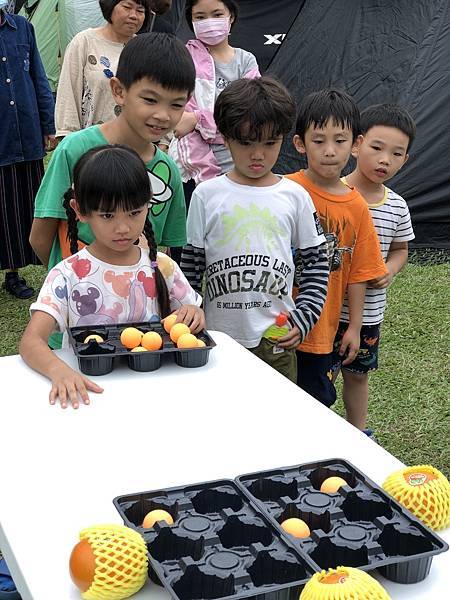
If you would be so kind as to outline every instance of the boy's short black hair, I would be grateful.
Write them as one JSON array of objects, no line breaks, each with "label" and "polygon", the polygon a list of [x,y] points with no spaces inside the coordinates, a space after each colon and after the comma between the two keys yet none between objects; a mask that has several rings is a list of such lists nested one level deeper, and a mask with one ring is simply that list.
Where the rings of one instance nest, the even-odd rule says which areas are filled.
[{"label": "boy's short black hair", "polygon": [[[227,7],[230,13],[233,18],[230,29],[232,29],[237,19],[239,10],[237,3],[233,0],[219,0]],[[193,7],[197,4],[199,0],[186,0],[185,6],[185,10],[186,20],[189,27],[193,32],[194,30],[192,23],[192,11]]]},{"label": "boy's short black hair", "polygon": [[348,127],[352,132],[354,141],[360,133],[360,112],[353,98],[345,92],[337,89],[330,88],[309,94],[301,100],[298,110],[298,115],[295,132],[300,138],[304,142],[306,132],[311,124],[316,128],[323,128],[327,122],[331,119],[337,124],[343,127]]},{"label": "boy's short black hair", "polygon": [[414,120],[406,109],[398,105],[394,104],[385,103],[370,106],[361,112],[361,134],[366,134],[368,130],[375,126],[385,126],[395,128],[407,135],[409,139],[407,150],[408,153],[416,133],[416,126]]},{"label": "boy's short black hair", "polygon": [[214,112],[214,118],[218,129],[224,138],[241,141],[262,139],[263,134],[269,138],[275,138],[286,135],[291,129],[295,120],[296,108],[294,100],[284,85],[273,77],[264,76],[260,78],[235,80],[221,92],[216,101]]},{"label": "boy's short black hair", "polygon": [[141,34],[130,40],[124,48],[120,56],[116,76],[125,88],[129,89],[132,84],[144,78],[152,80],[167,89],[185,91],[191,96],[195,86],[195,67],[192,59],[186,47],[181,41],[171,34],[154,32]]},{"label": "boy's short black hair", "polygon": [[[107,22],[112,23],[111,17],[114,9],[122,0],[99,0],[100,8],[103,16]],[[141,30],[145,30],[145,28],[148,24],[151,14],[150,0],[134,0],[137,4],[143,6],[145,10],[145,18]]]}]

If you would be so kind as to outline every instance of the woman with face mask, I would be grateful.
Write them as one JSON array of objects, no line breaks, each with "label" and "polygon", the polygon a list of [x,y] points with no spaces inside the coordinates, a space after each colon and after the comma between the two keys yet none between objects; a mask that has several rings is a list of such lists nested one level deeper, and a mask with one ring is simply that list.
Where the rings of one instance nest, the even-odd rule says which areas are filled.
[{"label": "woman with face mask", "polygon": [[66,49],[57,91],[55,116],[56,126],[56,136],[59,140],[72,132],[97,124],[109,121],[117,115],[117,109],[110,88],[110,79],[115,76],[120,55],[124,45],[152,20],[151,0],[98,0],[106,24],[97,28],[89,28],[77,34],[71,41]]},{"label": "woman with face mask", "polygon": [[186,0],[186,19],[196,38],[187,42],[187,46],[196,67],[196,85],[194,94],[186,106],[183,116],[174,132],[174,137],[169,148],[169,154],[177,162],[184,182],[193,180],[197,183],[227,172],[233,167],[232,158],[217,130],[213,115],[215,100],[223,89],[233,81],[244,77],[251,78],[260,76],[257,63],[254,55],[242,49],[230,46],[228,39],[230,31],[236,20],[238,12],[235,0]]}]

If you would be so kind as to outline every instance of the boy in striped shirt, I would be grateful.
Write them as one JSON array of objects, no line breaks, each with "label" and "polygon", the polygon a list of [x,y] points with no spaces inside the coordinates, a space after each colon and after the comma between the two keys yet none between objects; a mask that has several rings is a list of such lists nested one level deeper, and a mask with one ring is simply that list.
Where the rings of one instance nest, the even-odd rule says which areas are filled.
[{"label": "boy in striped shirt", "polygon": [[347,298],[344,302],[334,346],[334,369],[336,377],[342,366],[343,384],[343,397],[348,421],[371,436],[371,430],[365,429],[368,405],[368,373],[378,368],[378,350],[380,330],[386,304],[387,288],[408,260],[408,242],[414,238],[408,207],[404,199],[383,184],[398,172],[408,159],[408,152],[415,135],[415,123],[406,110],[394,104],[380,104],[369,107],[361,113],[361,131],[353,154],[357,160],[356,169],[343,180],[351,187],[356,188],[366,200],[379,238],[381,249],[388,271],[385,275],[368,283],[365,300],[359,352],[351,364],[343,366],[338,352],[349,321],[349,312]]}]

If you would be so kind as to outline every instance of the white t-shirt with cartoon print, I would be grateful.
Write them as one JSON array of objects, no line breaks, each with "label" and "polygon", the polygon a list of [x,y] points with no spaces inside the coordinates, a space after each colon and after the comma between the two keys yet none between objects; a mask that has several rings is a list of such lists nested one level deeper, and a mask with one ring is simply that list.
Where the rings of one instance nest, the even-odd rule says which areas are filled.
[{"label": "white t-shirt with cartoon print", "polygon": [[273,186],[258,187],[241,185],[231,181],[226,174],[198,185],[193,194],[188,215],[187,230],[188,244],[205,250],[206,271],[206,286],[204,304],[208,328],[225,332],[245,347],[252,348],[258,345],[265,330],[272,325],[280,312],[290,312],[296,308],[291,295],[295,270],[292,249],[302,249],[316,247],[325,242],[310,196],[301,186],[283,177]]},{"label": "white t-shirt with cartoon print", "polygon": [[[150,264],[150,258],[147,250],[142,250],[139,262],[130,266],[118,266],[109,264],[94,257],[87,247],[57,264],[48,274],[37,299],[30,307],[30,312],[41,311],[48,313],[56,320],[56,331],[66,332],[68,327],[89,326],[133,322],[146,322],[153,316],[158,315],[158,307],[154,274]],[[185,304],[201,305],[202,299],[191,287],[177,264],[165,254],[158,252],[157,259],[159,268],[165,279],[168,287],[171,309],[176,310]],[[64,336],[63,347],[67,345],[66,336]]]}]

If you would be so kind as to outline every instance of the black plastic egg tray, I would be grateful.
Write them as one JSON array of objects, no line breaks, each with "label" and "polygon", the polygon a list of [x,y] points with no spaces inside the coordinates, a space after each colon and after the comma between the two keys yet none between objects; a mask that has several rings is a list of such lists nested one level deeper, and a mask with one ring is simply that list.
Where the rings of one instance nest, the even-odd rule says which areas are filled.
[{"label": "black plastic egg tray", "polygon": [[[169,335],[164,329],[160,321],[150,321],[145,323],[126,323],[88,327],[74,327],[69,329],[69,341],[78,360],[80,371],[91,376],[103,375],[111,372],[117,363],[125,361],[132,370],[143,372],[155,371],[160,367],[163,361],[173,357],[179,366],[190,368],[200,367],[206,365],[209,359],[210,350],[216,345],[214,341],[206,330],[196,334],[197,338],[205,342],[205,347],[180,349],[172,341]],[[120,338],[121,332],[128,327],[135,327],[144,333],[154,331],[160,334],[163,340],[163,347],[158,351],[132,352],[122,345]],[[100,343],[94,340],[84,343],[85,338],[90,335],[100,335],[104,341]]]},{"label": "black plastic egg tray", "polygon": [[[176,600],[209,600],[217,598],[240,598],[270,593],[273,600],[297,600],[299,587],[311,577],[315,570],[311,561],[283,539],[270,519],[253,504],[233,480],[222,480],[184,487],[121,496],[113,500],[126,525],[138,531],[144,538],[148,548],[150,565],[149,576],[155,582],[165,586]],[[152,529],[144,529],[141,525],[146,514],[153,509],[163,509],[170,513],[174,520],[173,526],[159,520]]]},{"label": "black plastic egg tray", "polygon": [[[226,480],[116,497],[114,503],[126,525],[140,532],[148,545],[150,567],[149,574],[152,580],[165,586],[175,600],[208,600],[218,598],[235,599],[263,594],[265,600],[295,600],[313,572],[337,566],[357,567],[367,571],[377,569],[387,579],[400,583],[416,583],[424,579],[429,573],[433,556],[448,550],[448,545],[354,466],[340,458],[239,476],[235,481]],[[310,538],[298,539],[281,529],[281,522],[292,517],[300,518],[307,523],[311,531]],[[171,514],[175,522],[170,526],[164,521],[157,522],[152,529],[143,529],[142,524],[145,514],[155,509],[163,509]],[[331,495],[320,492],[321,482],[332,476],[342,477],[348,484]]]}]

